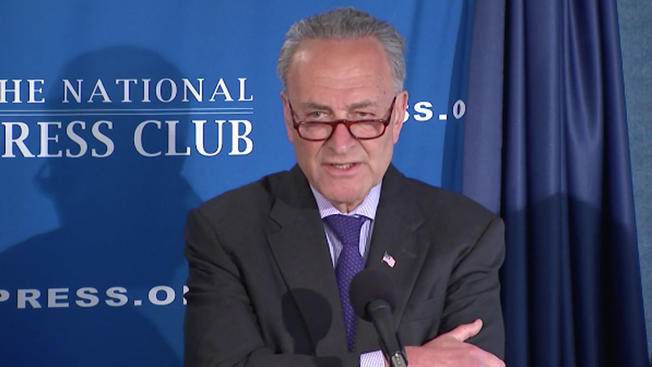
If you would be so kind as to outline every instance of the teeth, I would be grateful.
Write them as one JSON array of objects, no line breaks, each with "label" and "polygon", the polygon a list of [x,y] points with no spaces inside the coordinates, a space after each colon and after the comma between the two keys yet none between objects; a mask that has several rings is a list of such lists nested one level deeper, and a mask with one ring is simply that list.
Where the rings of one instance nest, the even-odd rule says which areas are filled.
[{"label": "teeth", "polygon": [[347,164],[332,164],[335,168],[342,169],[347,169],[353,166],[352,162]]}]

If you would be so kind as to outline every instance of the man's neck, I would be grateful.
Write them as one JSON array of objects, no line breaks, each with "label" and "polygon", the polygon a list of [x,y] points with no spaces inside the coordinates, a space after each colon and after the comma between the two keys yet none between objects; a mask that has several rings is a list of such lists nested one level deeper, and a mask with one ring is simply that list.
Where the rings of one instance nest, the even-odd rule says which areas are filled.
[{"label": "man's neck", "polygon": [[322,218],[328,215],[337,214],[359,214],[369,218],[374,219],[379,200],[382,182],[373,187],[362,201],[356,204],[348,205],[337,205],[331,202],[327,199],[317,190],[314,187],[310,186],[310,188],[316,201]]}]

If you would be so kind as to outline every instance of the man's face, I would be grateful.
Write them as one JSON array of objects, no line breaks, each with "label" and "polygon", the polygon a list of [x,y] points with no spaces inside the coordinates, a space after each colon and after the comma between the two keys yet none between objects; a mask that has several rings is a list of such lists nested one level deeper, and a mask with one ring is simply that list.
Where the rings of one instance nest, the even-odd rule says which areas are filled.
[{"label": "man's face", "polygon": [[388,119],[391,102],[395,96],[395,87],[385,53],[380,43],[374,38],[369,37],[351,40],[328,40],[320,39],[303,41],[292,58],[287,77],[287,91],[281,94],[284,105],[285,122],[289,138],[293,145],[298,164],[312,186],[342,212],[349,212],[362,202],[371,188],[380,182],[392,158],[393,146],[398,140],[407,103],[407,92],[403,91],[396,96],[390,123],[382,136],[371,140],[357,140],[349,132],[344,124],[338,124],[329,139],[324,141],[307,141],[300,137],[292,124],[291,103],[296,121],[346,119],[350,120],[371,119]]}]

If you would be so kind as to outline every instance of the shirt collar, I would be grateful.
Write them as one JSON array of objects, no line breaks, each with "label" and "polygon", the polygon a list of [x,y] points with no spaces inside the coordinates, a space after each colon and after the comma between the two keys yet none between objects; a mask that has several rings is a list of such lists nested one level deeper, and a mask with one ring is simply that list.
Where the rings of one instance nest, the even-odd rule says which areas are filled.
[{"label": "shirt collar", "polygon": [[316,201],[322,219],[327,216],[336,214],[351,215],[361,215],[374,220],[380,196],[382,181],[371,189],[361,204],[348,214],[342,213],[335,207],[317,190],[311,185],[310,187]]}]

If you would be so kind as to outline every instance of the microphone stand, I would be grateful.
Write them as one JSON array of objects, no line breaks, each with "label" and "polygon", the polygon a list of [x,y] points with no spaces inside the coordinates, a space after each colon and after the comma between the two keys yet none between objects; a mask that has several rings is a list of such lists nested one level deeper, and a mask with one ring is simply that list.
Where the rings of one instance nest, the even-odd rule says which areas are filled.
[{"label": "microphone stand", "polygon": [[391,367],[407,367],[407,357],[404,349],[393,326],[391,307],[386,301],[379,299],[371,302],[367,305],[367,312],[371,319],[377,331],[379,337],[381,349],[386,359]]}]

